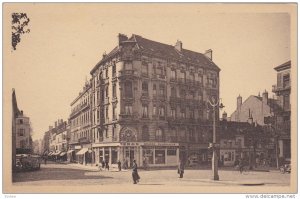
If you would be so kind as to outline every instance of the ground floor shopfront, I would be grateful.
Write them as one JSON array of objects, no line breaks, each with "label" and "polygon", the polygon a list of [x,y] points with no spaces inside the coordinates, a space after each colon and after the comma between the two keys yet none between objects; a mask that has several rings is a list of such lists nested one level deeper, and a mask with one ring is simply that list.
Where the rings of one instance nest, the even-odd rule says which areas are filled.
[{"label": "ground floor shopfront", "polygon": [[199,161],[199,163],[205,163],[209,160],[209,156],[207,146],[209,144],[198,144],[190,145],[178,143],[172,143],[150,142],[126,142],[122,143],[105,143],[93,144],[93,154],[95,154],[94,161],[95,159],[95,164],[101,164],[102,161],[108,161],[110,165],[116,164],[120,160],[122,167],[131,167],[133,160],[136,160],[138,166],[146,166],[150,167],[165,166],[177,166],[180,160],[188,162],[190,158],[197,158]]}]

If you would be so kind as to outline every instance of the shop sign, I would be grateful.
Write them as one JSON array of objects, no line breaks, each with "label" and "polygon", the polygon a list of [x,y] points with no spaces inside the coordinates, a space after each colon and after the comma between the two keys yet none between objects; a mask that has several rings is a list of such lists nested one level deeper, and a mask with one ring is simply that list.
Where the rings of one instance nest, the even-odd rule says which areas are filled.
[{"label": "shop sign", "polygon": [[147,146],[179,146],[179,144],[177,143],[166,143],[152,142],[145,142],[144,145]]},{"label": "shop sign", "polygon": [[123,142],[125,143],[121,143],[121,145],[126,146],[140,146],[141,144],[137,142]]}]

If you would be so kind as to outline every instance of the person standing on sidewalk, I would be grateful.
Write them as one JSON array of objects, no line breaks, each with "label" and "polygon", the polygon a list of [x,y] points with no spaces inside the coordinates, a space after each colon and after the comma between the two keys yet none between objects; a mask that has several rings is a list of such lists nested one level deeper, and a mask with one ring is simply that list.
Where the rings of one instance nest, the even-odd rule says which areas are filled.
[{"label": "person standing on sidewalk", "polygon": [[109,163],[107,159],[105,162],[105,171],[107,169],[109,172]]},{"label": "person standing on sidewalk", "polygon": [[178,170],[179,178],[183,178],[184,170],[184,161],[180,160],[179,161]]},{"label": "person standing on sidewalk", "polygon": [[118,170],[121,171],[121,161],[119,159],[117,163],[118,165]]},{"label": "person standing on sidewalk", "polygon": [[239,161],[239,170],[242,175],[244,168],[244,161],[242,157]]},{"label": "person standing on sidewalk", "polygon": [[135,160],[133,160],[132,172],[133,184],[137,184],[137,181],[138,183],[140,178],[138,172],[138,168]]}]

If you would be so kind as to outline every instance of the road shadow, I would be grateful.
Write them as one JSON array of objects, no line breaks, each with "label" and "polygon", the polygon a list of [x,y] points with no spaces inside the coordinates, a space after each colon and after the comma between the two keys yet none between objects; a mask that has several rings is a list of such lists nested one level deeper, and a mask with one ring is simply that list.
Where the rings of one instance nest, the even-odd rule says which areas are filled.
[{"label": "road shadow", "polygon": [[66,168],[65,169],[59,168],[43,168],[37,171],[30,171],[14,173],[13,174],[12,182],[22,182],[33,181],[54,180],[70,180],[91,179],[111,179],[114,177],[109,177],[100,175],[96,176],[90,175],[92,176],[85,175],[86,171],[76,169],[72,169]]}]

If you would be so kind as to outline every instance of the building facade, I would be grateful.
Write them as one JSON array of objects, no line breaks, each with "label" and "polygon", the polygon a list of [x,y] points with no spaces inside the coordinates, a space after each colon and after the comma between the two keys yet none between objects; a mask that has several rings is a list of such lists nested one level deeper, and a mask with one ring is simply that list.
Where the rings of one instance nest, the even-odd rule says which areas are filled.
[{"label": "building facade", "polygon": [[90,82],[86,82],[83,89],[71,104],[71,113],[69,117],[70,127],[70,138],[68,154],[68,161],[73,162],[75,161],[81,163],[92,163],[92,150],[91,143],[92,145],[91,123],[92,119],[91,114],[92,110],[91,103],[91,86]]},{"label": "building facade", "polygon": [[277,84],[273,86],[272,90],[276,95],[278,100],[278,104],[280,108],[274,110],[274,122],[273,124],[275,133],[278,140],[278,145],[279,151],[278,149],[279,158],[291,158],[291,143],[290,139],[291,135],[291,105],[290,101],[291,89],[291,83],[290,79],[291,73],[291,61],[282,64],[274,68],[277,73]]},{"label": "building facade", "polygon": [[[140,166],[145,162],[150,166],[176,165],[179,159],[187,159],[190,155],[197,156],[204,161],[208,161],[208,143],[212,141],[212,111],[207,111],[206,101],[212,98],[219,99],[219,69],[212,61],[212,53],[210,49],[204,54],[187,50],[182,47],[182,42],[178,41],[175,46],[169,45],[146,39],[137,35],[133,35],[129,38],[119,33],[118,44],[109,54],[104,54],[102,59],[91,71],[91,93],[90,97],[91,109],[91,133],[92,151],[95,163],[99,163],[103,160],[107,160],[111,164],[116,164],[118,160],[131,163],[134,158]],[[216,120],[219,114],[217,110]]]},{"label": "building facade", "polygon": [[24,115],[23,112],[24,111],[20,111],[16,118],[16,124],[15,122],[16,128],[16,152],[17,154],[24,153],[32,153],[33,146],[31,134],[32,128],[31,130],[30,118]]},{"label": "building facade", "polygon": [[243,103],[242,98],[243,97],[239,95],[237,98],[237,106],[236,110],[232,113],[230,117],[230,121],[243,122],[247,122],[249,118],[249,111],[252,116],[254,122],[260,125],[265,125],[265,117],[270,117],[272,114],[272,108],[277,105],[277,101],[276,99],[272,99],[268,97],[268,92],[264,91],[260,97],[260,93],[258,96],[252,95],[247,98]]}]

